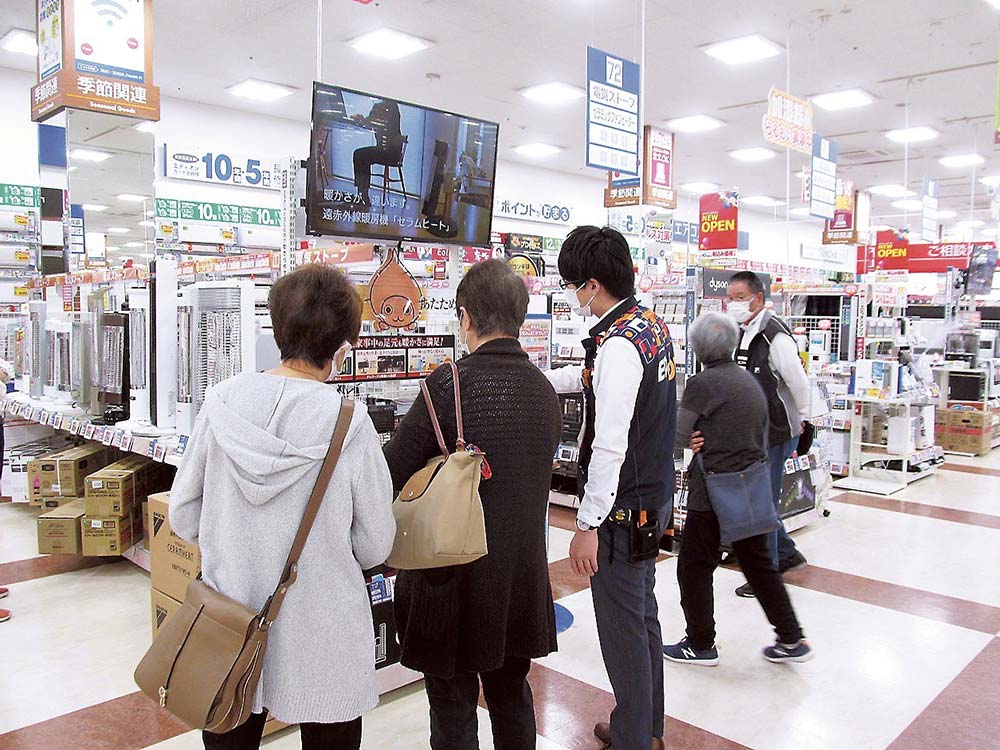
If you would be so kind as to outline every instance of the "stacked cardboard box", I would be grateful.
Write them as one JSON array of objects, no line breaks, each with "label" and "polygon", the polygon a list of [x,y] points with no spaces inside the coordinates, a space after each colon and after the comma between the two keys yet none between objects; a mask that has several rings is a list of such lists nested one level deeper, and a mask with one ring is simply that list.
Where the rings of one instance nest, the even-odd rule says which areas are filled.
[{"label": "stacked cardboard box", "polygon": [[82,538],[82,556],[120,556],[132,546],[138,526],[130,515],[117,518],[104,517],[94,518],[85,515],[81,520]]},{"label": "stacked cardboard box", "polygon": [[38,550],[40,554],[69,554],[78,555],[81,551],[81,520],[85,512],[82,500],[74,500],[51,511],[42,514],[37,518],[38,534]]},{"label": "stacked cardboard box", "polygon": [[28,464],[29,497],[31,504],[41,507],[46,497],[54,497],[77,498],[84,493],[84,481],[87,475],[109,464],[109,449],[103,445],[90,443],[70,448],[32,460]]},{"label": "stacked cardboard box", "polygon": [[[93,542],[91,546],[84,544],[86,554],[102,555],[109,554],[120,554],[144,537],[144,518],[142,513],[149,489],[159,489],[167,479],[159,465],[147,458],[136,455],[130,455],[87,476],[84,485],[84,504],[87,512],[84,521],[84,539],[88,537],[87,529],[91,530],[89,535]],[[108,546],[102,546],[95,541],[98,536],[108,540]],[[119,551],[108,551],[121,545],[126,545]],[[114,543],[117,534],[118,545]]]},{"label": "stacked cardboard box", "polygon": [[944,449],[962,453],[978,455],[991,451],[993,436],[993,416],[989,411],[969,410],[962,410],[949,410],[949,418]]},{"label": "stacked cardboard box", "polygon": [[197,546],[184,541],[173,532],[169,520],[169,493],[159,493],[148,496],[148,514],[146,524],[150,531],[150,547],[153,618],[153,630],[154,636],[163,623],[178,608],[185,597],[188,585],[199,576],[201,565],[200,553]]},{"label": "stacked cardboard box", "polygon": [[[31,461],[40,457],[52,454],[73,446],[74,442],[69,436],[60,434],[11,446],[5,446],[3,460],[2,495],[16,503],[27,503],[31,501],[30,484],[28,480],[28,466]],[[37,500],[34,504],[38,506]]]}]

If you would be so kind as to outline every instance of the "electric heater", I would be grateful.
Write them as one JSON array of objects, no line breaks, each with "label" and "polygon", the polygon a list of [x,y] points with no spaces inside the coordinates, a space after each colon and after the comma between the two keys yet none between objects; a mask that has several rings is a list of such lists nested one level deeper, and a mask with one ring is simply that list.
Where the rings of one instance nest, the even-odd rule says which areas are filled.
[{"label": "electric heater", "polygon": [[29,322],[27,330],[28,343],[27,348],[28,354],[27,358],[29,385],[29,395],[33,398],[42,398],[48,377],[47,368],[48,359],[46,347],[46,301],[32,301],[28,303],[29,313]]}]

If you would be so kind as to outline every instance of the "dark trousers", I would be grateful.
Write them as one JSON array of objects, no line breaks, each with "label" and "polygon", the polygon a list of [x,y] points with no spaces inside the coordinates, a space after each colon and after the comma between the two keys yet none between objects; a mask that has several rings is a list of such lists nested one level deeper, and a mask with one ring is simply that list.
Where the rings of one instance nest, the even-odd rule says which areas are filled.
[{"label": "dark trousers", "polygon": [[400,153],[398,148],[373,146],[355,149],[353,156],[355,183],[358,192],[366,202],[370,199],[369,194],[371,182],[371,168],[374,164],[395,165],[399,163]]},{"label": "dark trousers", "polygon": [[629,532],[625,527],[606,522],[599,530],[598,572],[592,579],[591,586],[601,650],[616,701],[610,720],[613,746],[625,750],[644,750],[651,745],[653,737],[664,737],[664,696],[662,638],[655,595],[655,559],[639,563],[629,563]]},{"label": "dark trousers", "polygon": [[[775,445],[768,449],[768,458],[771,474],[773,501],[780,517],[780,506],[783,480],[785,473],[785,463],[797,449],[799,437],[797,436],[787,442]],[[772,559],[776,568],[780,562],[791,559],[797,551],[796,546],[782,523],[777,530],[767,535]]]},{"label": "dark trousers", "polygon": [[531,663],[527,658],[509,657],[503,667],[496,671],[480,673],[459,673],[449,679],[425,675],[425,685],[430,707],[431,738],[430,745],[432,750],[479,750],[477,709],[481,683],[491,722],[495,750],[535,750],[537,736],[532,693],[527,678]]},{"label": "dark trousers", "polygon": [[[697,650],[709,649],[715,645],[713,575],[719,563],[720,531],[717,517],[713,511],[689,510],[684,525],[677,570],[682,605],[687,625],[686,633],[691,646]],[[764,534],[733,542],[739,563],[759,602],[780,641],[787,644],[796,643],[804,637],[783,581],[773,561],[768,543],[768,535]]]},{"label": "dark trousers", "polygon": [[[301,742],[303,750],[360,750],[362,734],[362,721],[360,717],[350,722],[325,724],[305,723],[300,725]],[[205,750],[258,750],[267,718],[267,713],[251,714],[247,722],[233,730],[224,734],[202,733]]]}]

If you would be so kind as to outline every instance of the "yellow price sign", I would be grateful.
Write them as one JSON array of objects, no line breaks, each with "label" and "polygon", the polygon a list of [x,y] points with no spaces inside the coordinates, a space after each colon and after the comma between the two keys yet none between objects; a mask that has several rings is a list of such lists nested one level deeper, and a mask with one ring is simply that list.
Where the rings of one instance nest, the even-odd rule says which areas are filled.
[{"label": "yellow price sign", "polygon": [[18,286],[14,288],[14,295],[17,297],[28,297],[28,286]]},{"label": "yellow price sign", "polygon": [[17,261],[24,262],[29,260],[29,255],[28,251],[23,250],[15,251],[15,258]]},{"label": "yellow price sign", "polygon": [[15,223],[20,226],[27,226],[29,222],[29,217],[22,215],[15,215]]}]

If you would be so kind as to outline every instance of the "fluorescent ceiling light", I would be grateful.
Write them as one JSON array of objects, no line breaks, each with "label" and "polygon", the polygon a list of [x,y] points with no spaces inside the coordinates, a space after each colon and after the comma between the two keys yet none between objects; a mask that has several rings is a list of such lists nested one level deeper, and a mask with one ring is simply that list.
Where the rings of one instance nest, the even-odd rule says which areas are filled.
[{"label": "fluorescent ceiling light", "polygon": [[937,219],[952,219],[956,217],[957,213],[953,210],[939,210],[937,213]]},{"label": "fluorescent ceiling light", "polygon": [[127,228],[123,227],[110,227],[106,229],[106,233],[113,234],[128,234],[131,230]]},{"label": "fluorescent ceiling light", "polygon": [[108,206],[101,204],[97,204],[85,203],[81,205],[85,211],[102,212],[108,209]]},{"label": "fluorescent ceiling light", "polygon": [[754,34],[707,46],[704,50],[708,55],[730,65],[739,65],[777,56],[781,54],[782,48],[760,35]]},{"label": "fluorescent ceiling light", "polygon": [[995,175],[991,176],[985,176],[979,180],[981,184],[991,187],[996,187],[1000,186],[1000,175]]},{"label": "fluorescent ceiling light", "polygon": [[124,243],[124,247],[129,248],[133,248],[144,247],[145,242],[137,241],[132,241]]},{"label": "fluorescent ceiling light", "polygon": [[155,222],[151,220],[145,220],[138,222],[138,226],[143,227],[153,227],[155,226]]},{"label": "fluorescent ceiling light", "polygon": [[136,194],[123,193],[116,196],[117,199],[124,202],[141,203],[149,199],[149,197],[147,196]]},{"label": "fluorescent ceiling light", "polygon": [[426,40],[388,28],[382,28],[351,39],[348,44],[357,51],[368,55],[390,60],[397,60],[429,48],[432,43]]},{"label": "fluorescent ceiling light", "polygon": [[941,134],[936,129],[926,126],[917,126],[908,128],[888,131],[885,135],[890,140],[899,143],[910,143],[930,141],[936,138]]},{"label": "fluorescent ceiling light", "polygon": [[714,130],[723,126],[723,122],[713,117],[699,114],[685,117],[677,118],[667,121],[666,125],[675,131],[686,133],[696,133]]},{"label": "fluorescent ceiling light", "polygon": [[122,249],[118,246],[106,246],[105,249],[106,252],[116,252]]},{"label": "fluorescent ceiling light", "polygon": [[970,219],[966,220],[963,220],[956,223],[956,227],[961,228],[978,228],[984,226],[985,222],[981,220],[975,219]]},{"label": "fluorescent ceiling light", "polygon": [[155,132],[155,122],[149,121],[145,121],[135,126],[134,125],[134,130],[144,133],[151,134]]},{"label": "fluorescent ceiling light", "polygon": [[974,166],[984,163],[985,159],[981,155],[975,154],[961,154],[943,157],[938,162],[944,166],[956,168]]},{"label": "fluorescent ceiling light", "polygon": [[774,150],[762,147],[752,147],[754,148],[739,149],[730,152],[730,156],[738,161],[749,162],[767,161],[777,155]]},{"label": "fluorescent ceiling light", "polygon": [[916,193],[899,184],[887,184],[874,186],[868,189],[871,194],[894,199],[906,198],[916,195]]},{"label": "fluorescent ceiling light", "polygon": [[905,199],[894,201],[891,205],[895,208],[907,211],[922,211],[923,207],[923,202],[919,199]]},{"label": "fluorescent ceiling light", "polygon": [[765,207],[776,207],[785,205],[785,202],[765,195],[751,195],[753,196],[741,197],[740,201],[741,205],[745,205]]},{"label": "fluorescent ceiling light", "polygon": [[682,190],[690,194],[701,195],[714,192],[719,189],[719,185],[711,182],[690,182],[680,186]]},{"label": "fluorescent ceiling light", "polygon": [[513,150],[520,155],[533,158],[545,158],[560,153],[563,149],[559,147],[543,143],[533,143],[517,146]]},{"label": "fluorescent ceiling light", "polygon": [[821,108],[828,111],[836,111],[857,108],[871,104],[875,100],[872,95],[861,89],[849,89],[820,95],[811,98],[812,103]]},{"label": "fluorescent ceiling light", "polygon": [[231,86],[227,90],[230,94],[239,97],[267,103],[275,101],[293,94],[295,90],[288,87],[251,78]]},{"label": "fluorescent ceiling light", "polygon": [[6,51],[23,54],[31,56],[37,56],[37,46],[35,34],[28,31],[16,28],[13,28],[0,39],[0,47]]},{"label": "fluorescent ceiling light", "polygon": [[102,162],[112,157],[112,154],[108,152],[82,148],[75,148],[70,151],[70,158],[83,161],[95,162]]},{"label": "fluorescent ceiling light", "polygon": [[562,105],[585,97],[585,91],[579,87],[558,81],[531,86],[521,90],[521,94],[527,98],[548,105]]},{"label": "fluorescent ceiling light", "polygon": [[789,213],[795,216],[811,216],[809,207],[802,206],[791,209]]}]

